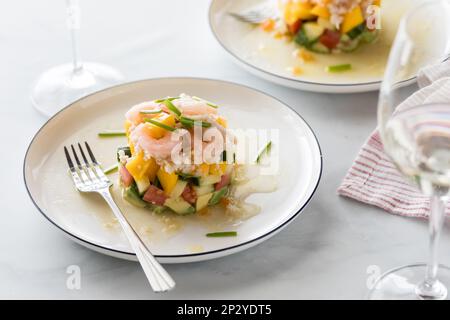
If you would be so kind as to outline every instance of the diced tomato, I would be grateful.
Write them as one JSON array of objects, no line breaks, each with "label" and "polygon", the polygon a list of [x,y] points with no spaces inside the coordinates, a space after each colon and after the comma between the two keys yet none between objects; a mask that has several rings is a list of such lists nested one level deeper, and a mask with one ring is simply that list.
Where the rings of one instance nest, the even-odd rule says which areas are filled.
[{"label": "diced tomato", "polygon": [[143,200],[152,204],[163,206],[165,202],[168,197],[164,194],[164,191],[152,185],[151,185],[144,195]]},{"label": "diced tomato", "polygon": [[182,196],[182,198],[191,204],[195,204],[197,199],[197,196],[194,189],[189,186],[186,186],[181,196]]},{"label": "diced tomato", "polygon": [[125,167],[121,165],[119,169],[119,173],[120,175],[121,181],[124,187],[128,187],[132,184],[134,180],[132,176],[129,172]]},{"label": "diced tomato", "polygon": [[334,49],[338,44],[340,41],[341,36],[339,32],[338,31],[334,31],[327,29],[326,29],[324,33],[321,36],[319,40],[320,42],[328,48],[330,49]]},{"label": "diced tomato", "polygon": [[289,31],[292,35],[296,35],[300,29],[302,24],[302,19],[301,21],[300,19],[295,22],[291,24],[288,24],[287,27]]},{"label": "diced tomato", "polygon": [[215,189],[216,191],[221,189],[226,186],[230,183],[231,178],[230,174],[224,174],[226,175],[222,175],[221,180],[215,185]]}]

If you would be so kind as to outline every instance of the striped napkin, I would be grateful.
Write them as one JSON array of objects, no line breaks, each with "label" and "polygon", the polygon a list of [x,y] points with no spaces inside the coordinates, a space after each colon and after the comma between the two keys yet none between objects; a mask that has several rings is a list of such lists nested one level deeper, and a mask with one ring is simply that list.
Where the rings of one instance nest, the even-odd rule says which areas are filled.
[{"label": "striped napkin", "polygon": [[[377,206],[391,213],[403,216],[427,218],[429,214],[429,197],[423,195],[417,187],[397,170],[395,166],[384,152],[383,145],[376,129],[363,146],[357,157],[338,190],[339,195],[351,198],[368,204]],[[420,104],[448,101],[450,104],[450,60],[438,65],[425,68],[419,72],[417,80],[420,89],[401,104],[398,108],[403,109]],[[450,207],[447,205],[447,214],[450,214]]]}]

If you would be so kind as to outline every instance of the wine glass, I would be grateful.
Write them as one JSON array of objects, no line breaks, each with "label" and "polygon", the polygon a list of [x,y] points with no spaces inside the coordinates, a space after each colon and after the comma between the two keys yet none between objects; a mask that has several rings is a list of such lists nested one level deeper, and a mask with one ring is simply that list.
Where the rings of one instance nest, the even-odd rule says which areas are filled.
[{"label": "wine glass", "polygon": [[122,82],[124,78],[120,72],[109,66],[97,63],[83,63],[80,58],[78,41],[80,25],[80,9],[78,0],[66,0],[67,14],[67,25],[71,34],[72,49],[73,59],[72,63],[65,64],[53,67],[42,74],[38,79],[32,89],[31,96],[31,102],[36,109],[47,116],[51,116],[63,107],[80,98],[88,94],[116,84]]},{"label": "wine glass", "polygon": [[[417,74],[430,74],[430,66],[440,66],[441,70],[446,66],[450,75],[450,64],[445,63],[450,51],[450,2],[444,0],[423,3],[406,14],[401,21],[391,52],[381,89],[378,110],[379,131],[386,152],[402,173],[416,183],[424,194],[430,197],[429,241],[429,258],[427,264],[415,264],[394,269],[382,275],[376,282],[369,294],[369,299],[410,299],[441,300],[447,298],[447,288],[450,284],[450,268],[438,265],[438,244],[445,215],[445,205],[450,194],[450,81],[445,78],[428,83],[423,88],[407,86],[408,80]],[[422,83],[425,78],[421,76],[418,83]]]}]

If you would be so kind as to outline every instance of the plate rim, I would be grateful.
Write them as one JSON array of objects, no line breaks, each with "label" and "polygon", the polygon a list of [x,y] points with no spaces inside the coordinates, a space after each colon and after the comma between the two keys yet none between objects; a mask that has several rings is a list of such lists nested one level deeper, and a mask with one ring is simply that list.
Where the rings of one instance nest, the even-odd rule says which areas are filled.
[{"label": "plate rim", "polygon": [[39,206],[32,195],[26,179],[26,167],[29,152],[36,138],[47,125],[56,117],[61,113],[83,100],[100,93],[113,89],[148,81],[169,80],[189,80],[212,81],[239,86],[266,96],[273,99],[289,109],[297,115],[304,123],[310,131],[319,151],[320,164],[319,173],[313,189],[308,198],[298,211],[287,220],[264,234],[250,240],[234,245],[219,249],[195,253],[172,255],[154,255],[155,258],[165,259],[178,258],[188,258],[192,257],[212,255],[234,250],[240,247],[245,247],[253,243],[257,244],[265,238],[274,235],[279,231],[285,227],[299,215],[306,207],[310,202],[316,192],[321,180],[323,172],[323,153],[317,136],[307,121],[293,108],[281,100],[271,95],[260,90],[247,85],[231,81],[211,78],[199,77],[179,76],[181,77],[161,77],[141,79],[116,85],[94,92],[74,101],[61,109],[47,120],[36,132],[33,136],[27,148],[23,161],[22,172],[24,184],[28,195],[34,205],[38,210],[48,221],[67,235],[76,239],[85,244],[96,247],[102,250],[111,251],[115,253],[127,255],[136,257],[135,253],[119,250],[111,247],[98,244],[82,238],[70,232],[51,219]]},{"label": "plate rim", "polygon": [[[278,74],[272,72],[264,69],[248,62],[233,52],[222,42],[213,26],[213,18],[212,9],[214,4],[218,2],[218,0],[211,0],[208,10],[208,24],[212,34],[221,47],[231,56],[248,68],[254,69],[268,76],[274,77],[280,80],[287,81],[310,86],[345,88],[357,87],[359,89],[369,86],[381,86],[383,78],[377,81],[373,81],[354,83],[323,83],[311,81],[302,80],[288,77]],[[415,80],[417,76],[414,76],[399,83],[408,83]]]}]

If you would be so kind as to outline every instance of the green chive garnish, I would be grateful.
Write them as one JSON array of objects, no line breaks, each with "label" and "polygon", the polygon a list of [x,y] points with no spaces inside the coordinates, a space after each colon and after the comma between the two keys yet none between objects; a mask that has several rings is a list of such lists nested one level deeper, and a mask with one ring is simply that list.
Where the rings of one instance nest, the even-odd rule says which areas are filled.
[{"label": "green chive garnish", "polygon": [[207,128],[207,127],[211,127],[211,123],[203,121],[199,121],[182,116],[179,119],[182,124],[187,127],[190,128],[195,125],[200,126]]},{"label": "green chive garnish", "polygon": [[352,69],[352,65],[350,64],[338,64],[340,65],[335,65],[329,66],[326,68],[327,72],[334,73],[342,72],[351,70]]},{"label": "green chive garnish", "polygon": [[105,174],[110,174],[116,172],[118,169],[118,164],[114,164],[116,165],[113,165],[106,169],[104,171]]},{"label": "green chive garnish", "polygon": [[168,97],[166,98],[155,100],[156,103],[161,103],[165,101],[166,100],[172,101],[180,98],[178,97]]},{"label": "green chive garnish", "polygon": [[169,131],[175,131],[176,129],[170,126],[164,124],[160,122],[147,118],[143,121],[148,122],[154,125]]},{"label": "green chive garnish", "polygon": [[167,99],[163,101],[163,102],[169,110],[173,112],[177,117],[181,116],[181,111],[168,99]]},{"label": "green chive garnish", "polygon": [[210,233],[206,234],[206,237],[233,237],[237,236],[237,232],[235,231],[228,231],[226,232],[220,232]]},{"label": "green chive garnish", "polygon": [[218,108],[219,106],[213,103],[201,98],[194,96],[192,96],[192,99],[199,101],[203,101],[209,106],[214,108]]},{"label": "green chive garnish", "polygon": [[152,110],[141,110],[140,113],[143,114],[158,114],[162,112],[162,110],[160,109],[156,109]]},{"label": "green chive garnish", "polygon": [[107,131],[99,132],[98,135],[100,137],[113,137],[126,136],[126,132],[124,131],[114,130],[110,130],[112,131]]},{"label": "green chive garnish", "polygon": [[261,159],[264,155],[269,153],[271,149],[272,143],[272,141],[269,141],[266,145],[260,152],[256,160],[256,163],[259,163]]}]

